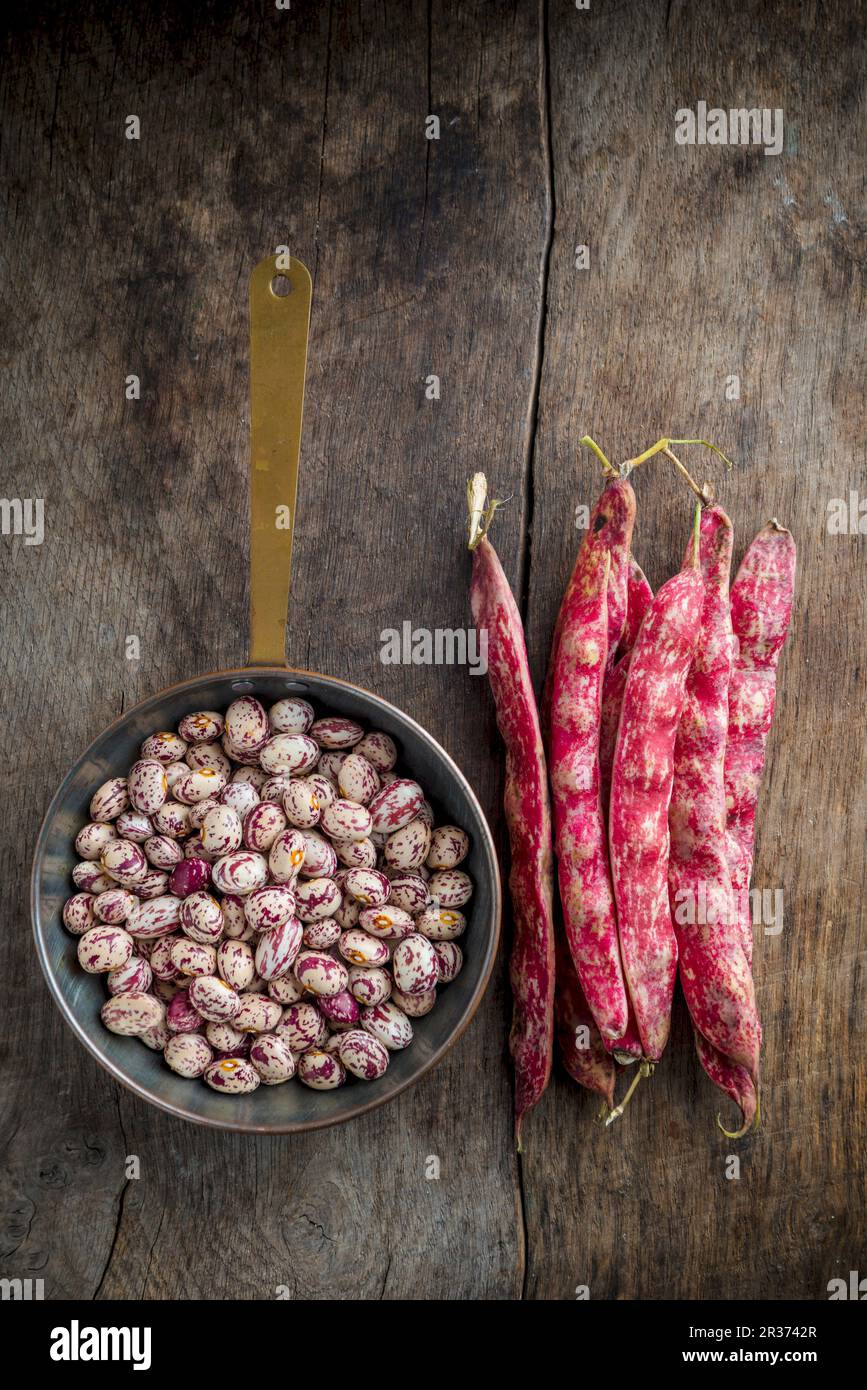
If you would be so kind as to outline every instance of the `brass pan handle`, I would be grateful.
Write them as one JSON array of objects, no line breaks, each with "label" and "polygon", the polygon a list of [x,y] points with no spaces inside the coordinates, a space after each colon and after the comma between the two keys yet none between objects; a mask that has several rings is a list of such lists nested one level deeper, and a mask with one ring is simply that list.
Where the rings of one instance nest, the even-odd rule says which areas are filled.
[{"label": "brass pan handle", "polygon": [[[308,269],[295,258],[274,255],[259,262],[251,274],[249,289],[250,317],[250,387],[251,403],[250,500],[251,522],[250,563],[250,629],[248,665],[286,665],[286,632],[307,355],[312,284]],[[286,284],[289,293],[275,293]]]}]

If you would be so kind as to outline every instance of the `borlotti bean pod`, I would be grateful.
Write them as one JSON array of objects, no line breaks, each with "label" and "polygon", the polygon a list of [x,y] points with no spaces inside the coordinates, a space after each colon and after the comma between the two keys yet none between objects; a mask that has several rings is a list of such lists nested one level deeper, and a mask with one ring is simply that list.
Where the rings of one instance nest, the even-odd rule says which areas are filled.
[{"label": "borlotti bean pod", "polygon": [[[96,1060],[116,1079],[145,1100],[174,1115],[212,1127],[251,1132],[293,1133],[341,1122],[389,1101],[435,1065],[456,1041],[477,1009],[491,973],[499,936],[501,889],[492,837],[479,804],[463,775],[439,744],[409,716],[375,694],[329,676],[288,667],[284,655],[312,283],[306,267],[293,258],[288,269],[271,256],[256,265],[250,280],[251,506],[250,639],[248,665],[193,677],[139,703],[101,733],[71,768],[53,798],[38,837],[31,881],[32,917],[39,959],[50,989],[67,1023]],[[430,1014],[414,1018],[413,1046],[390,1054],[388,1069],[380,1076],[383,1047],[353,1036],[343,1049],[356,1075],[380,1077],[325,1092],[293,1082],[262,1085],[252,1094],[222,1094],[183,1074],[197,1075],[196,1034],[179,1032],[172,1044],[173,1070],[137,1037],[108,1031],[99,1015],[106,1002],[104,979],[79,965],[77,954],[83,923],[75,920],[76,906],[67,907],[69,931],[63,924],[64,903],[77,891],[70,874],[80,857],[73,842],[91,818],[88,806],[96,789],[122,776],[140,759],[141,743],[157,731],[172,730],[196,711],[224,711],[243,695],[256,695],[266,706],[295,695],[312,702],[318,714],[349,718],[390,735],[399,747],[400,768],[424,787],[440,822],[463,827],[470,837],[469,855],[464,864],[476,885],[462,942],[464,965]],[[409,950],[399,955],[400,977],[405,986],[433,968],[432,949],[416,959]],[[352,967],[375,1005],[379,986],[375,958],[367,959],[362,947]],[[256,1059],[261,1069],[278,1075],[287,1049],[266,1042]],[[109,926],[105,940],[95,942],[94,968],[103,967],[117,947]],[[187,874],[168,844],[152,848],[168,872]],[[109,1020],[120,1028],[136,1026],[132,1005],[121,1004]],[[195,920],[195,937],[207,946],[209,925],[205,908]],[[116,883],[108,909],[122,913],[126,886]],[[171,949],[167,941],[150,954],[164,962]],[[143,975],[135,957],[117,968]],[[138,774],[140,798],[148,797],[146,771]],[[236,967],[229,948],[222,963],[229,974]],[[159,735],[148,751],[166,756]],[[88,844],[86,858],[99,859],[100,846]],[[101,795],[109,803],[118,789],[110,784]],[[106,839],[99,825],[84,838]],[[410,906],[410,882],[398,896]],[[208,831],[218,837],[223,827],[214,821]],[[366,935],[371,951],[384,944]],[[125,998],[146,999],[141,991]]]}]

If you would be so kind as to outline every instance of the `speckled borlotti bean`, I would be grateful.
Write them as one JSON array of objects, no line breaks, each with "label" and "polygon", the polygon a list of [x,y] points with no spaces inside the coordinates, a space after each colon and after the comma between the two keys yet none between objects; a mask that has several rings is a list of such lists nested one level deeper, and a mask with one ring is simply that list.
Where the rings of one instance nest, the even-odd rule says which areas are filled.
[{"label": "speckled borlotti bean", "polygon": [[276,1031],[288,1044],[293,1052],[300,1052],[311,1046],[319,1035],[321,1014],[314,1004],[305,1001],[291,1004],[284,1008]]},{"label": "speckled borlotti bean", "polygon": [[220,858],[213,867],[212,876],[214,885],[220,892],[243,897],[266,885],[268,878],[268,863],[262,855],[251,851],[240,851]]},{"label": "speckled borlotti bean", "polygon": [[334,839],[333,844],[334,851],[339,862],[348,868],[360,868],[371,869],[376,866],[378,857],[376,847],[370,838],[353,841]]},{"label": "speckled borlotti bean", "polygon": [[225,774],[210,767],[204,767],[189,771],[185,777],[179,779],[173,788],[173,797],[182,804],[190,806],[203,800],[218,797],[226,785]]},{"label": "speckled borlotti bean", "polygon": [[182,839],[190,833],[190,808],[173,799],[165,801],[152,817],[153,828],[154,832],[174,838]]},{"label": "speckled borlotti bean", "polygon": [[241,997],[221,978],[213,977],[196,977],[189,986],[191,1002],[207,1022],[232,1022],[241,1010]]},{"label": "speckled borlotti bean", "polygon": [[147,761],[154,760],[164,765],[183,760],[188,746],[184,739],[171,731],[159,731],[147,737],[141,745],[140,753],[141,759]]},{"label": "speckled borlotti bean", "polygon": [[469,838],[463,830],[455,826],[447,825],[438,827],[432,833],[428,853],[425,861],[428,867],[435,870],[445,870],[457,868],[466,857],[469,851]]},{"label": "speckled borlotti bean", "polygon": [[425,879],[419,874],[415,872],[405,872],[397,875],[390,880],[389,902],[413,915],[421,911],[428,902],[428,888]]},{"label": "speckled borlotti bean", "polygon": [[118,833],[112,824],[92,822],[84,826],[78,833],[74,842],[76,851],[82,860],[89,861],[99,861],[104,852],[110,844],[118,839]]},{"label": "speckled borlotti bean", "polygon": [[187,715],[181,720],[178,726],[179,736],[189,744],[212,743],[219,739],[222,735],[224,727],[223,717],[220,713],[213,711],[198,711]]},{"label": "speckled borlotti bean", "polygon": [[392,979],[387,971],[374,966],[354,965],[349,969],[348,991],[361,1006],[374,1006],[388,999],[393,991]]},{"label": "speckled borlotti bean", "polygon": [[278,837],[286,828],[287,820],[281,806],[274,803],[261,800],[248,811],[243,821],[243,840],[248,849],[266,854],[270,851]]},{"label": "speckled borlotti bean", "polygon": [[316,774],[330,782],[337,796],[337,780],[340,768],[348,756],[346,752],[335,750],[321,753],[316,769]]},{"label": "speckled borlotti bean", "polygon": [[231,806],[220,803],[209,809],[200,825],[201,842],[207,852],[217,858],[224,856],[238,850],[242,842],[243,830],[241,818]]},{"label": "speckled borlotti bean", "polygon": [[466,904],[472,896],[473,888],[472,881],[466,873],[459,869],[436,871],[428,882],[429,896],[443,908],[459,908]]},{"label": "speckled borlotti bean", "polygon": [[212,946],[196,942],[181,936],[173,944],[171,955],[172,962],[183,975],[202,976],[214,975],[217,967],[216,951]]},{"label": "speckled borlotti bean", "polygon": [[171,871],[184,857],[184,852],[178,841],[168,836],[162,835],[156,835],[148,838],[142,846],[145,856],[151,865],[161,871]]},{"label": "speckled borlotti bean", "polygon": [[338,943],[343,931],[341,924],[332,916],[315,921],[304,926],[302,941],[304,946],[315,949],[329,950]]},{"label": "speckled borlotti bean", "polygon": [[130,888],[148,872],[148,863],[142,848],[134,843],[122,840],[114,839],[105,847],[100,861],[103,871],[113,880],[123,887]]},{"label": "speckled borlotti bean", "polygon": [[224,779],[224,785],[227,783],[232,771],[232,763],[219,744],[200,744],[192,747],[185,756],[185,761],[190,769],[197,770],[210,770],[220,774]]},{"label": "speckled borlotti bean", "polygon": [[389,1065],[389,1056],[387,1050],[377,1038],[360,1028],[351,1030],[343,1034],[338,1049],[338,1056],[345,1067],[356,1076],[364,1080],[374,1080],[383,1075]]},{"label": "speckled borlotti bean", "polygon": [[92,894],[84,892],[71,896],[64,905],[62,913],[63,924],[70,933],[80,937],[96,925],[95,902],[97,901]]},{"label": "speckled borlotti bean", "polygon": [[168,782],[163,764],[154,759],[143,759],[133,764],[129,771],[127,779],[127,787],[130,804],[135,809],[151,817],[164,804],[168,796]]},{"label": "speckled borlotti bean", "polygon": [[244,907],[244,899],[235,895],[223,895],[221,902],[221,908],[223,915],[223,933],[228,938],[249,941],[256,935],[246,918]]},{"label": "speckled borlotti bean", "polygon": [[291,697],[275,702],[267,712],[271,729],[276,733],[306,734],[315,720],[315,712],[312,705],[304,699]]},{"label": "speckled borlotti bean", "polygon": [[371,815],[367,808],[356,802],[341,798],[336,799],[323,809],[320,818],[320,828],[331,838],[340,841],[359,841],[368,838],[371,828]]},{"label": "speckled borlotti bean", "polygon": [[346,1083],[346,1071],[337,1054],[327,1052],[320,1048],[314,1048],[305,1052],[298,1058],[296,1074],[299,1080],[312,1089],[321,1090],[335,1089]]},{"label": "speckled borlotti bean", "polygon": [[296,961],[302,944],[302,926],[297,918],[291,916],[278,926],[261,934],[255,946],[255,968],[261,979],[271,982],[289,973]]},{"label": "speckled borlotti bean", "polygon": [[204,1026],[203,1016],[195,1008],[190,1001],[188,987],[179,989],[169,1002],[166,1011],[166,1024],[170,1034],[199,1032]]},{"label": "speckled borlotti bean", "polygon": [[394,767],[397,761],[397,747],[389,735],[381,731],[370,731],[354,748],[354,752],[367,760],[379,774],[390,772]]},{"label": "speckled borlotti bean", "polygon": [[195,1078],[201,1076],[213,1060],[213,1051],[204,1038],[197,1034],[177,1034],[169,1038],[164,1050],[164,1059],[172,1071],[185,1078]]},{"label": "speckled borlotti bean", "polygon": [[173,932],[177,929],[180,919],[181,900],[172,894],[167,894],[139,903],[136,908],[126,919],[126,929],[133,938],[157,938]]},{"label": "speckled borlotti bean", "polygon": [[134,942],[129,933],[120,927],[97,925],[84,932],[80,937],[77,948],[78,962],[88,974],[105,973],[125,965],[133,956]]},{"label": "speckled borlotti bean", "polygon": [[[148,940],[143,943],[148,952],[148,958],[155,980],[160,984],[168,985],[180,981],[181,977],[171,959],[171,951],[176,938],[173,933],[156,941]],[[165,998],[164,992],[160,991],[158,997]]]},{"label": "speckled borlotti bean", "polygon": [[406,1014],[390,999],[374,1006],[362,1009],[361,1026],[390,1050],[401,1050],[411,1044],[413,1036],[412,1026]]},{"label": "speckled borlotti bean", "polygon": [[344,959],[355,965],[366,966],[383,966],[390,960],[390,949],[386,940],[377,938],[360,928],[351,928],[342,935],[337,947]]},{"label": "speckled borlotti bean", "polygon": [[230,1094],[245,1094],[256,1090],[260,1083],[259,1075],[248,1061],[238,1057],[228,1057],[209,1063],[203,1074],[205,1081],[212,1089]]},{"label": "speckled borlotti bean", "polygon": [[340,796],[346,799],[366,806],[380,789],[379,775],[371,763],[361,754],[353,753],[348,755],[339,768],[337,779]]},{"label": "speckled borlotti bean", "polygon": [[313,739],[304,734],[291,734],[281,733],[275,735],[266,742],[260,751],[259,760],[262,769],[271,776],[278,774],[302,774],[315,766],[319,757],[319,748]]},{"label": "speckled borlotti bean", "polygon": [[270,997],[274,999],[282,1005],[286,1006],[303,1001],[303,989],[290,971],[287,975],[281,977],[268,982],[267,991]]},{"label": "speckled borlotti bean", "polygon": [[385,843],[383,852],[385,861],[389,867],[405,870],[415,870],[424,864],[431,842],[431,833],[429,827],[417,816],[401,828],[388,836]]},{"label": "speckled borlotti bean", "polygon": [[433,989],[417,995],[411,995],[405,994],[395,986],[392,990],[390,997],[392,1002],[405,1014],[410,1018],[422,1017],[431,1012],[437,1001],[437,990]]},{"label": "speckled borlotti bean", "polygon": [[388,903],[380,907],[362,909],[359,920],[361,928],[372,935],[388,940],[397,941],[413,933],[416,929],[413,918],[403,910]]},{"label": "speckled borlotti bean", "polygon": [[130,806],[126,778],[111,778],[102,784],[91,799],[89,810],[92,822],[107,823],[115,820]]},{"label": "speckled borlotti bean", "polygon": [[218,799],[221,804],[230,808],[236,812],[242,821],[250,810],[260,801],[259,791],[252,782],[244,781],[231,781],[220,793]]},{"label": "speckled borlotti bean", "polygon": [[120,813],[115,824],[115,829],[117,836],[135,843],[142,844],[154,833],[154,827],[150,818],[141,812],[131,809]]},{"label": "speckled borlotti bean", "polygon": [[395,984],[403,993],[413,995],[425,993],[436,987],[439,976],[439,963],[433,943],[424,936],[417,933],[408,936],[398,943],[394,950],[392,958],[392,972]]},{"label": "speckled borlotti bean", "polygon": [[424,795],[421,787],[414,781],[398,777],[381,790],[373,799],[368,807],[372,820],[373,829],[378,832],[391,833],[407,824],[417,816],[424,802]]},{"label": "speckled borlotti bean", "polygon": [[243,1049],[248,1045],[250,1036],[239,1031],[231,1023],[220,1023],[208,1022],[205,1027],[204,1034],[209,1044],[217,1053],[230,1054],[236,1049]]},{"label": "speckled borlotti bean", "polygon": [[255,967],[253,949],[248,943],[235,940],[224,940],[219,945],[216,952],[217,968],[220,977],[235,990],[241,992],[247,990],[255,975]]},{"label": "speckled borlotti bean", "polygon": [[226,740],[239,751],[247,752],[259,750],[268,739],[270,732],[268,717],[261,703],[253,696],[243,696],[233,701],[226,712],[224,722],[224,732]]},{"label": "speckled borlotti bean", "polygon": [[101,864],[97,861],[82,860],[73,867],[72,878],[76,888],[85,893],[96,895],[106,891],[116,886],[114,882],[102,869]]},{"label": "speckled borlotti bean", "polygon": [[248,992],[240,995],[241,1007],[232,1020],[233,1026],[242,1032],[257,1033],[271,1032],[276,1028],[282,1017],[283,1010],[281,1005],[266,995]]},{"label": "speckled borlotti bean", "polygon": [[306,924],[316,922],[333,915],[340,905],[342,897],[340,889],[332,879],[321,877],[306,879],[298,884],[295,893],[296,912],[302,923]]},{"label": "speckled borlotti bean", "polygon": [[273,880],[278,883],[290,885],[295,882],[304,863],[307,847],[303,832],[292,827],[281,833],[274,842],[268,855],[268,870]]},{"label": "speckled borlotti bean", "polygon": [[256,932],[268,931],[280,926],[295,913],[296,893],[284,885],[270,885],[255,890],[244,900],[244,911],[247,920]]},{"label": "speckled borlotti bean", "polygon": [[455,942],[447,941],[433,943],[438,963],[438,983],[443,984],[451,983],[460,972],[463,966],[463,952]]},{"label": "speckled borlotti bean", "polygon": [[347,872],[344,882],[346,891],[364,907],[380,907],[389,900],[391,884],[384,874],[371,869],[353,868]]},{"label": "speckled borlotti bean", "polygon": [[315,995],[335,995],[346,989],[348,981],[348,971],[343,962],[326,952],[302,950],[296,958],[293,969],[295,975],[302,987]]},{"label": "speckled borlotti bean", "polygon": [[199,891],[188,896],[183,900],[179,912],[180,925],[187,936],[192,940],[203,944],[212,945],[219,941],[224,929],[224,919],[223,910],[215,897],[205,891]]},{"label": "speckled borlotti bean", "polygon": [[348,989],[335,995],[321,996],[317,999],[318,1006],[323,1017],[329,1025],[335,1026],[339,1025],[348,1027],[358,1022],[360,1015],[360,1005]]},{"label": "speckled borlotti bean", "polygon": [[165,1015],[164,1006],[153,995],[139,992],[126,992],[110,998],[106,1001],[101,1010],[101,1018],[103,1023],[111,1032],[125,1036],[137,1036],[163,1022]]},{"label": "speckled borlotti bean", "polygon": [[149,962],[141,956],[132,955],[126,963],[117,967],[108,973],[106,983],[109,994],[114,995],[131,991],[145,993],[150,992],[153,982],[153,973]]},{"label": "speckled borlotti bean", "polygon": [[308,878],[332,876],[337,868],[337,856],[331,843],[315,830],[295,831],[300,836],[305,849],[300,869],[301,875]]},{"label": "speckled borlotti bean", "polygon": [[466,917],[458,910],[430,905],[415,917],[415,926],[418,931],[433,941],[451,941],[462,935],[466,929]]},{"label": "speckled borlotti bean", "polygon": [[251,1046],[249,1056],[250,1063],[264,1085],[277,1085],[289,1080],[295,1075],[295,1059],[286,1041],[273,1034],[264,1034],[256,1037]]},{"label": "speckled borlotti bean", "polygon": [[134,883],[131,890],[136,897],[143,901],[149,901],[154,898],[162,896],[168,892],[169,876],[167,872],[153,868],[149,870],[143,878]]},{"label": "speckled borlotti bean", "polygon": [[138,908],[139,901],[135,894],[125,889],[114,887],[99,894],[93,901],[93,912],[100,922],[110,925],[119,925],[126,921],[131,914]]},{"label": "speckled borlotti bean", "polygon": [[319,789],[306,778],[291,778],[282,795],[282,807],[288,822],[292,825],[302,829],[309,829],[315,826],[320,820],[322,805]]},{"label": "speckled borlotti bean", "polygon": [[310,735],[323,748],[331,750],[341,750],[352,747],[361,741],[364,735],[364,729],[352,719],[338,717],[328,717],[315,720],[310,727]]}]

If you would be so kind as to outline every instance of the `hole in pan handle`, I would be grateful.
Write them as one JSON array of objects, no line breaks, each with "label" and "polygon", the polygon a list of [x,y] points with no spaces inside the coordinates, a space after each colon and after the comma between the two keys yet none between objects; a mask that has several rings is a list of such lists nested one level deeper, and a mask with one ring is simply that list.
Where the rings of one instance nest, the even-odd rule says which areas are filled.
[{"label": "hole in pan handle", "polygon": [[[250,445],[250,627],[248,665],[286,666],[286,630],[306,371],[312,284],[308,269],[295,258],[272,255],[259,262],[251,274],[249,287],[251,432]],[[290,293],[278,293],[283,281],[288,281]]]}]

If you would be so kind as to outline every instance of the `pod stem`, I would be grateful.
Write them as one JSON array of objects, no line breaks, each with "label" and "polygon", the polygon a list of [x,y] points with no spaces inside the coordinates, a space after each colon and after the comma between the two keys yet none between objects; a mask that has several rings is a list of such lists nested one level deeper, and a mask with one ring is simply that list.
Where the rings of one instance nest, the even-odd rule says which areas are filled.
[{"label": "pod stem", "polygon": [[604,474],[609,477],[616,477],[620,476],[620,472],[608,459],[598,444],[588,435],[583,435],[578,443],[590,449],[601,463]]},{"label": "pod stem", "polygon": [[605,1122],[606,1126],[610,1125],[613,1121],[620,1117],[629,1103],[639,1083],[643,1078],[652,1076],[655,1066],[644,1058],[621,1103],[612,1110]]},{"label": "pod stem", "polygon": [[713,488],[706,481],[700,488],[681,461],[675,455],[670,448],[667,447],[661,451],[674,465],[698,498],[702,506],[712,505],[714,498]]},{"label": "pod stem", "polygon": [[478,471],[467,482],[468,528],[468,547],[472,552],[486,535],[497,508],[505,504],[509,499],[487,499],[487,481],[484,473]]}]

